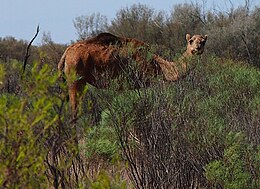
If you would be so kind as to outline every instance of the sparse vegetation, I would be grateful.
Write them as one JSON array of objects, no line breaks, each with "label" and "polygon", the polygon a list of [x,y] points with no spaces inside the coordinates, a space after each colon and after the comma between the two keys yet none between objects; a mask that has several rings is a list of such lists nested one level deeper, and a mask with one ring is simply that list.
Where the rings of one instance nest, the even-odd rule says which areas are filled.
[{"label": "sparse vegetation", "polygon": [[[74,25],[87,19],[91,19],[91,26],[81,25],[79,39],[103,30],[126,36],[134,37],[159,46],[155,49],[161,56],[171,60],[182,52],[185,45],[185,38],[181,40],[186,33],[199,33],[208,34],[209,38],[206,45],[207,54],[200,59],[197,66],[184,78],[174,83],[157,80],[149,87],[136,90],[126,88],[122,91],[116,91],[119,82],[129,86],[127,78],[118,78],[112,82],[110,89],[100,90],[88,85],[81,103],[77,123],[72,122],[65,84],[58,79],[57,63],[66,46],[53,43],[51,37],[46,34],[43,45],[38,47],[34,46],[26,71],[22,76],[22,63],[26,45],[26,41],[18,41],[11,37],[0,39],[0,178],[0,188],[116,188],[120,189],[133,188],[243,188],[256,189],[260,188],[260,74],[259,66],[260,43],[260,20],[258,7],[250,8],[245,6],[230,10],[229,14],[222,12],[204,11],[200,5],[183,4],[175,7],[170,15],[164,12],[158,12],[144,5],[136,5],[120,10],[110,25],[105,23],[105,17],[98,15],[99,19],[94,19],[95,15],[75,19]],[[101,21],[102,25],[92,23]],[[133,25],[138,29],[132,30]],[[130,64],[134,60],[129,59]]]}]

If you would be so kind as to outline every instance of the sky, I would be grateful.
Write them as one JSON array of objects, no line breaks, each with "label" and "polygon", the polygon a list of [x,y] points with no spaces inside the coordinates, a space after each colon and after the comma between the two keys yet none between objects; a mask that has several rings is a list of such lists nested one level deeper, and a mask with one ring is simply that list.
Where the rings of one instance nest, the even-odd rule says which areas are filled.
[{"label": "sky", "polygon": [[[116,17],[116,13],[121,9],[138,3],[143,4],[158,11],[162,10],[169,14],[175,4],[186,3],[197,3],[201,4],[206,1],[205,5],[210,9],[228,10],[231,6],[230,2],[233,2],[233,6],[236,7],[244,4],[245,0],[0,0],[0,37],[12,36],[19,40],[20,38],[29,42],[36,32],[37,25],[41,26],[39,35],[35,41],[36,45],[40,45],[43,33],[48,33],[51,35],[51,39],[56,43],[67,44],[77,39],[77,35],[76,30],[73,24],[73,21],[76,17],[84,15],[90,15],[94,13],[99,13],[105,16],[110,20],[112,20]],[[254,5],[260,4],[260,0],[251,0]]]}]

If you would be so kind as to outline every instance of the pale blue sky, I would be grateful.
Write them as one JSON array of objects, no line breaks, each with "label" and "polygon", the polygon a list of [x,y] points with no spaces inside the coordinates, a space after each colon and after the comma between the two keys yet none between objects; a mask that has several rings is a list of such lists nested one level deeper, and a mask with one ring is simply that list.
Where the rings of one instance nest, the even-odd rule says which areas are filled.
[{"label": "pale blue sky", "polygon": [[[77,39],[76,31],[73,25],[73,19],[82,15],[90,15],[93,13],[100,13],[105,16],[110,20],[114,19],[118,10],[138,3],[145,4],[156,10],[164,10],[169,14],[174,5],[182,3],[191,3],[189,2],[197,3],[206,2],[206,4],[209,9],[226,10],[230,7],[230,0],[0,0],[0,37],[11,36],[15,37],[17,39],[23,39],[29,41],[34,35],[37,25],[40,24],[40,34],[36,41],[36,45],[41,42],[43,32],[50,32],[53,41],[55,42],[64,44]],[[235,6],[244,5],[245,0],[232,0]],[[260,5],[260,0],[252,0],[254,5]]]}]

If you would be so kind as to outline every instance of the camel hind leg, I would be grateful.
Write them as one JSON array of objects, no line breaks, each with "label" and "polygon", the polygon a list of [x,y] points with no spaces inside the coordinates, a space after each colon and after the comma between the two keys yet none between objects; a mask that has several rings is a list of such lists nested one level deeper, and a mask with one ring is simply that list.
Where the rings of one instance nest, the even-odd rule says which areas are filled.
[{"label": "camel hind leg", "polygon": [[74,82],[69,88],[69,99],[72,112],[73,118],[73,120],[76,120],[77,118],[78,109],[79,101],[83,93],[84,86],[86,85],[86,80],[84,79],[79,79],[79,80]]},{"label": "camel hind leg", "polygon": [[71,87],[70,85],[69,91],[69,95],[70,107],[72,111],[72,114],[73,120],[76,119],[77,115],[77,101],[76,97],[77,95],[76,86],[75,88],[74,83]]}]

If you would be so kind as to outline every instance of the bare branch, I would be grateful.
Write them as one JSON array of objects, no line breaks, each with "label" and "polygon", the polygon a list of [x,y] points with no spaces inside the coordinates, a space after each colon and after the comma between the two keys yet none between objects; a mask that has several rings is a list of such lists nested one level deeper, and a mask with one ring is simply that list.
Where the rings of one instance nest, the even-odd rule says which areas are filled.
[{"label": "bare branch", "polygon": [[37,37],[40,30],[39,28],[39,24],[37,27],[37,30],[34,36],[31,40],[27,47],[25,56],[23,66],[23,72],[25,72],[26,64],[27,66],[27,61],[30,56],[30,52],[29,54],[30,48],[33,42],[36,38]]}]

